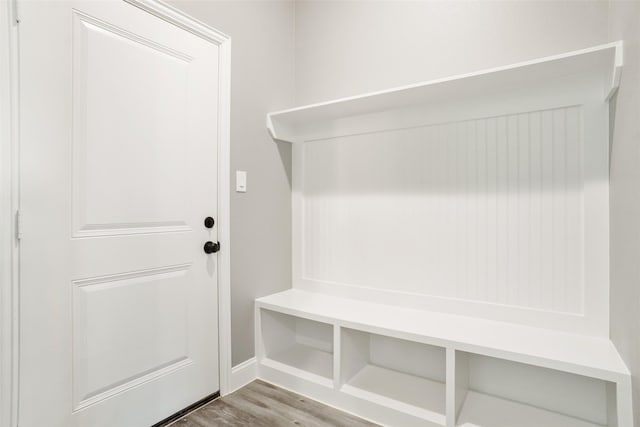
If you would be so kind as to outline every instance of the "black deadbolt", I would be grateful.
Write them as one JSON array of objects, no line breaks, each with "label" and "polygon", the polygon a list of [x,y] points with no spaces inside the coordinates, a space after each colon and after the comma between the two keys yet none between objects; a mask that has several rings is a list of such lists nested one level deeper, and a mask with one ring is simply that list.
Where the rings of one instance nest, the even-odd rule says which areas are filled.
[{"label": "black deadbolt", "polygon": [[207,241],[204,246],[204,252],[207,254],[215,253],[219,251],[220,250],[220,246],[219,242],[213,243],[215,242]]},{"label": "black deadbolt", "polygon": [[204,224],[206,228],[213,228],[215,222],[214,218],[209,216],[210,217],[206,217],[204,221]]}]

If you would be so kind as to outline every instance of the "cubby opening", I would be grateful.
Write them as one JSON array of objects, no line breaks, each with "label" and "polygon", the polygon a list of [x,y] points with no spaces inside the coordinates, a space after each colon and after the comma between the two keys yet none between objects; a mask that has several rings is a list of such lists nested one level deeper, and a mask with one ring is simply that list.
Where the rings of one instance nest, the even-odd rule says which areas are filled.
[{"label": "cubby opening", "polygon": [[470,427],[490,426],[495,427],[511,427],[515,425],[523,427],[618,427],[615,415],[616,409],[615,384],[608,381],[501,359],[458,351],[456,355],[456,406],[459,411],[457,426]]},{"label": "cubby opening", "polygon": [[446,354],[445,348],[344,328],[341,331],[341,390],[346,393],[384,405],[439,424],[445,424],[445,399]]},{"label": "cubby opening", "polygon": [[262,337],[266,362],[272,361],[278,363],[277,368],[290,368],[312,374],[311,379],[315,376],[323,383],[328,384],[327,380],[333,382],[333,325],[262,309],[261,316]]}]

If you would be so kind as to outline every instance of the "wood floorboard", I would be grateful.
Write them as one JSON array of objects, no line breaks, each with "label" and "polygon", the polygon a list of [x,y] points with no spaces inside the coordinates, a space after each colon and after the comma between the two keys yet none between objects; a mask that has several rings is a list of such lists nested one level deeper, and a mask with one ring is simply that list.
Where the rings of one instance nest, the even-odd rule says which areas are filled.
[{"label": "wood floorboard", "polygon": [[329,426],[342,427],[372,427],[377,425],[336,409],[262,381],[256,380],[232,394],[216,400],[185,416],[171,425],[171,427],[209,427],[213,426],[230,427],[241,426],[264,427],[295,426],[314,427],[325,427]]}]

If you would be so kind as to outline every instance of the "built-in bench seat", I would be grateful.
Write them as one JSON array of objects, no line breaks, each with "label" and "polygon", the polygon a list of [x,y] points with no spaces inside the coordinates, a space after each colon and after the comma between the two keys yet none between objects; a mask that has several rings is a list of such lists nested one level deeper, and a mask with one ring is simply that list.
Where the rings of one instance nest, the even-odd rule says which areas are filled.
[{"label": "built-in bench seat", "polygon": [[610,339],[579,335],[509,323],[374,303],[292,289],[256,300],[256,343],[259,377],[386,425],[510,426],[589,426],[632,427],[630,374]]}]

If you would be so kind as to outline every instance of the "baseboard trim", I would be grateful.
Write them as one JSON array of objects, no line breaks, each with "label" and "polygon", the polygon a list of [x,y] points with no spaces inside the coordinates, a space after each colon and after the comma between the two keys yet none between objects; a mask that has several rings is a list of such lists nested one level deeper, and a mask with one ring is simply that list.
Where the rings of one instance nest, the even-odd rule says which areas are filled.
[{"label": "baseboard trim", "polygon": [[257,366],[256,359],[257,358],[253,357],[233,367],[232,366],[230,382],[229,393],[231,393],[239,389],[253,381],[257,378]]}]

